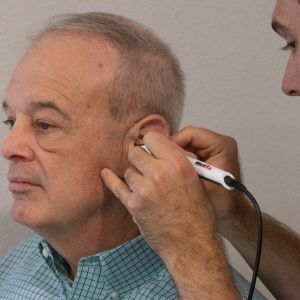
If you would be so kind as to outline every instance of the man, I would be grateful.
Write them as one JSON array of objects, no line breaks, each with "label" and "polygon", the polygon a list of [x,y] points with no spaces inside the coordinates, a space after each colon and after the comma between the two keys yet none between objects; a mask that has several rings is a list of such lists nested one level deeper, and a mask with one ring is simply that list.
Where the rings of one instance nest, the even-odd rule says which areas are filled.
[{"label": "man", "polygon": [[[300,239],[297,234],[265,213],[263,217],[264,229],[264,237],[259,276],[264,283],[277,299],[299,299],[300,289]],[[218,219],[217,223],[219,232],[229,240],[243,256],[252,268],[254,264],[257,238],[256,233],[256,217],[254,211],[248,203],[241,195],[227,191],[212,184],[204,183],[206,194],[199,202],[206,201],[208,197],[213,204]],[[231,138],[203,129],[192,127],[187,127],[172,137],[173,141],[200,157],[207,162],[213,165],[232,172],[239,178],[240,174],[236,142]],[[278,0],[272,16],[272,27],[288,44],[283,48],[290,51],[290,55],[283,81],[282,88],[285,94],[291,96],[300,96],[300,51],[299,47],[300,37],[300,8],[299,1],[293,0]]]},{"label": "man", "polygon": [[[198,201],[206,197],[197,176],[186,158],[183,149],[167,139],[176,131],[181,116],[183,101],[183,77],[178,63],[166,45],[147,29],[125,18],[103,13],[87,13],[58,17],[38,34],[18,65],[7,89],[3,106],[7,116],[6,123],[11,129],[2,146],[2,154],[9,162],[9,188],[13,195],[12,214],[16,221],[33,229],[40,236],[24,242],[0,262],[0,299],[177,299],[209,299],[240,298],[239,291],[246,298],[249,286],[239,274],[235,273],[236,288],[221,244],[216,233],[213,208],[209,201]],[[152,157],[136,145],[144,143],[154,155]],[[264,298],[257,293],[256,299]]]}]

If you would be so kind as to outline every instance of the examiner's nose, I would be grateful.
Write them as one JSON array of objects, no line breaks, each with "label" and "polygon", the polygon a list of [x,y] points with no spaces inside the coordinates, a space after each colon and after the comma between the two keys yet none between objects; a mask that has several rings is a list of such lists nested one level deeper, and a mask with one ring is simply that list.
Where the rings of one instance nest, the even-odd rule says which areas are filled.
[{"label": "examiner's nose", "polygon": [[299,96],[300,94],[300,57],[295,55],[291,55],[289,59],[283,79],[282,84],[282,90],[286,95],[291,96]]},{"label": "examiner's nose", "polygon": [[29,161],[33,159],[33,152],[31,146],[32,143],[29,132],[27,132],[21,127],[17,127],[15,124],[11,129],[8,134],[3,141],[1,147],[1,153],[5,159],[12,161]]}]

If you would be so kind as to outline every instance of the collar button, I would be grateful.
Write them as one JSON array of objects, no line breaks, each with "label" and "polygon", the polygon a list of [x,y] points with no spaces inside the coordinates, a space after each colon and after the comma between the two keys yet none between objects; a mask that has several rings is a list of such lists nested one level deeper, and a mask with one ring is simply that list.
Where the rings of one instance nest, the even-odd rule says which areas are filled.
[{"label": "collar button", "polygon": [[44,248],[43,247],[42,253],[44,257],[44,258],[48,258],[49,257],[49,253],[48,249]]}]

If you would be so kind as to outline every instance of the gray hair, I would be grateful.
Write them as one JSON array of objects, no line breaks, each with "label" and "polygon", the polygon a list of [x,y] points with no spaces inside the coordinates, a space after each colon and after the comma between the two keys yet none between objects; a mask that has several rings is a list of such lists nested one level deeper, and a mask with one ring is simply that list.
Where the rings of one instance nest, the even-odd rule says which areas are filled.
[{"label": "gray hair", "polygon": [[48,23],[38,32],[32,37],[31,42],[35,43],[47,33],[55,31],[80,31],[92,33],[103,37],[113,45],[120,52],[120,63],[109,91],[109,105],[112,116],[119,121],[123,121],[127,120],[131,117],[140,118],[150,114],[158,114],[164,117],[171,127],[172,132],[177,130],[181,119],[184,99],[184,77],[178,61],[168,46],[159,38],[151,32],[148,28],[125,17],[99,12],[89,12],[87,13],[58,15],[50,19]]}]

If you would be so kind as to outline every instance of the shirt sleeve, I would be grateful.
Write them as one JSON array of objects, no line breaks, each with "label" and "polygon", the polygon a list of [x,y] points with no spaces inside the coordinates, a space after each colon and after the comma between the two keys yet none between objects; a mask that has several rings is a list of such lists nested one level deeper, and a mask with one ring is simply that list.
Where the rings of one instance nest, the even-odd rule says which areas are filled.
[{"label": "shirt sleeve", "polygon": [[[249,292],[250,286],[249,282],[237,271],[233,268],[232,267],[233,274],[235,281],[235,283],[241,295],[243,300],[247,300]],[[266,299],[256,288],[255,291],[253,295],[253,300],[266,300]]]}]

